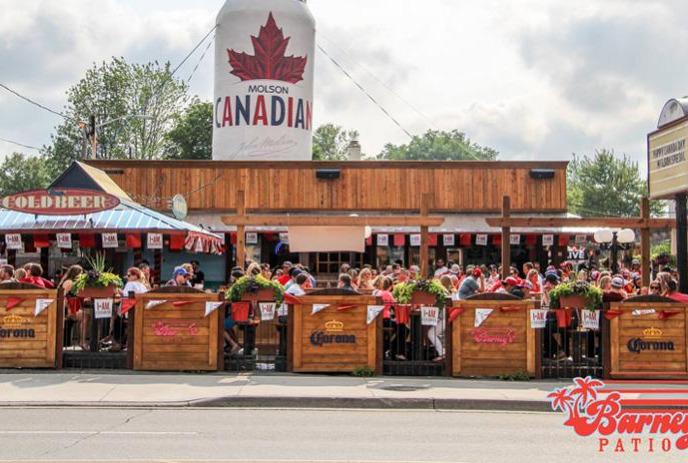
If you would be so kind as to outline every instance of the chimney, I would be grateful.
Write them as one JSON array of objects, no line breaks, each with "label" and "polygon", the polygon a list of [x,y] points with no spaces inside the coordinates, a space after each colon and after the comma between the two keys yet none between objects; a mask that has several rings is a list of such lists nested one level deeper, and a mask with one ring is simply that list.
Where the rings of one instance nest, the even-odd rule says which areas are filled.
[{"label": "chimney", "polygon": [[348,158],[351,161],[361,161],[362,152],[360,143],[354,138],[349,144],[347,148]]}]

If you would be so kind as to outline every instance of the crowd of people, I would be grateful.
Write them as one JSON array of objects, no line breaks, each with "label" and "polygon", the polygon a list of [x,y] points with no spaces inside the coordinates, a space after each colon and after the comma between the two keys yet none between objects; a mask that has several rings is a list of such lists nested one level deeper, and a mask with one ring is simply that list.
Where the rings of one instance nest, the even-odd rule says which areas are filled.
[{"label": "crowd of people", "polygon": [[[377,269],[369,264],[358,268],[346,263],[341,264],[336,287],[376,295],[385,305],[383,316],[385,326],[395,333],[388,341],[387,357],[404,360],[408,351],[405,346],[408,328],[396,322],[393,291],[398,284],[430,279],[438,281],[446,291],[447,298],[462,300],[481,293],[507,293],[523,298],[538,299],[545,308],[549,305],[549,292],[561,283],[583,281],[601,288],[604,302],[620,301],[636,295],[657,295],[688,303],[688,295],[679,292],[677,271],[671,268],[661,268],[648,286],[642,286],[641,264],[636,260],[614,272],[584,263],[565,262],[556,267],[551,265],[543,270],[538,263],[526,262],[519,268],[511,267],[506,278],[502,278],[502,268],[495,265],[468,265],[464,268],[460,264],[437,259],[427,277],[423,278],[420,268],[414,264],[407,268],[396,262]],[[62,288],[66,297],[66,316],[69,334],[76,329],[81,348],[88,351],[87,330],[90,322],[89,315],[81,307],[82,299],[78,297],[74,283],[84,271],[83,267],[74,264],[51,279],[46,277],[40,264],[28,263],[16,269],[10,265],[0,265],[0,283],[13,282],[27,283],[44,288]],[[319,282],[306,265],[285,261],[277,268],[271,268],[268,264],[250,263],[245,267],[233,267],[228,285],[245,275],[258,276],[277,282],[283,286],[288,294],[300,296],[317,287]],[[119,296],[124,297],[149,291],[158,285],[153,279],[150,265],[145,261],[127,270],[124,287],[119,290]],[[163,286],[204,288],[205,276],[196,260],[174,268],[171,277]],[[109,333],[98,343],[114,351],[120,350],[125,343],[124,324],[127,317],[114,313]],[[228,312],[225,337],[228,352],[237,353],[242,348],[235,330],[235,325]],[[443,359],[443,329],[438,328],[427,333],[435,352],[434,361]]]}]

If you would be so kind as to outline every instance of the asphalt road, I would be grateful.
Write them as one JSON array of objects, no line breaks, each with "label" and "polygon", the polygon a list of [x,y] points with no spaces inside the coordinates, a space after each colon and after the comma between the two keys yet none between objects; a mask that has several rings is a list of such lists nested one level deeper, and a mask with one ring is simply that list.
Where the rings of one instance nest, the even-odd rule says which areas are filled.
[{"label": "asphalt road", "polygon": [[258,462],[289,461],[366,462],[373,461],[426,462],[525,462],[658,461],[686,461],[678,454],[598,454],[596,438],[579,438],[563,426],[564,416],[551,413],[530,413],[376,410],[179,409],[86,409],[64,408],[32,409],[0,408],[0,460],[73,461],[227,461]]}]

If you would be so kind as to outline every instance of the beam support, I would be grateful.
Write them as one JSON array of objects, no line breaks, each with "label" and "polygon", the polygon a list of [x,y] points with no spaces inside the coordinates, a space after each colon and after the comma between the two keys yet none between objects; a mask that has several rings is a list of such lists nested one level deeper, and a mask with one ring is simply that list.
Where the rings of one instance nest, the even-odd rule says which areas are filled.
[{"label": "beam support", "polygon": [[[245,269],[246,257],[246,253],[245,240],[246,232],[244,223],[237,226],[236,255],[236,265],[242,267],[240,268]],[[236,207],[238,216],[246,216],[245,197],[245,191],[240,189],[237,193],[237,205]]]},{"label": "beam support", "polygon": [[[650,283],[651,273],[650,246],[650,228],[644,227],[640,229],[641,247],[641,281],[643,287],[649,287]],[[650,205],[649,198],[643,197],[641,200],[641,218],[645,220],[650,219]]]},{"label": "beam support", "polygon": [[505,279],[509,276],[509,272],[511,263],[510,227],[507,225],[510,218],[511,210],[510,196],[503,196],[502,213],[502,217],[504,225],[501,232],[501,252],[502,274],[502,278]]},{"label": "beam support", "polygon": [[[421,278],[428,278],[430,273],[429,268],[429,227],[426,225],[421,225],[420,229],[421,233],[420,256],[420,270]],[[428,193],[424,193],[421,197],[420,214],[422,220],[428,218],[429,210],[429,205],[432,200],[432,195]]]},{"label": "beam support", "polygon": [[687,205],[687,197],[686,193],[680,193],[675,196],[676,206],[676,223],[677,257],[677,268],[679,276],[679,290],[683,293],[688,293],[688,228]]}]

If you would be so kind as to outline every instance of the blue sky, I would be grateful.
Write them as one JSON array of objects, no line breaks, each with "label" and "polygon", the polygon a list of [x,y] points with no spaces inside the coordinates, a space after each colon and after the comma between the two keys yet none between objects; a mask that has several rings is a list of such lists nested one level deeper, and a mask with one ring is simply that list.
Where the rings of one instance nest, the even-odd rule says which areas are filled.
[{"label": "blue sky", "polygon": [[[318,43],[339,60],[411,133],[420,134],[431,128],[463,130],[475,141],[498,149],[502,159],[569,159],[573,152],[584,154],[605,146],[627,154],[644,164],[646,134],[652,130],[664,101],[687,93],[688,30],[684,26],[688,5],[681,1],[583,0],[574,3],[543,0],[461,0],[309,0],[309,5],[317,21]],[[211,27],[223,0],[0,0],[0,81],[52,107],[63,107],[65,90],[94,62],[120,55],[131,61],[168,60],[176,64]],[[315,124],[331,122],[360,131],[364,153],[377,154],[387,142],[404,143],[409,139],[320,53],[316,55]],[[57,119],[0,90],[0,136],[38,147],[49,141]],[[205,99],[211,98],[213,56],[209,53],[191,82],[192,91]],[[179,74],[186,78],[198,60],[198,54]],[[19,148],[0,142],[0,157]]]}]

